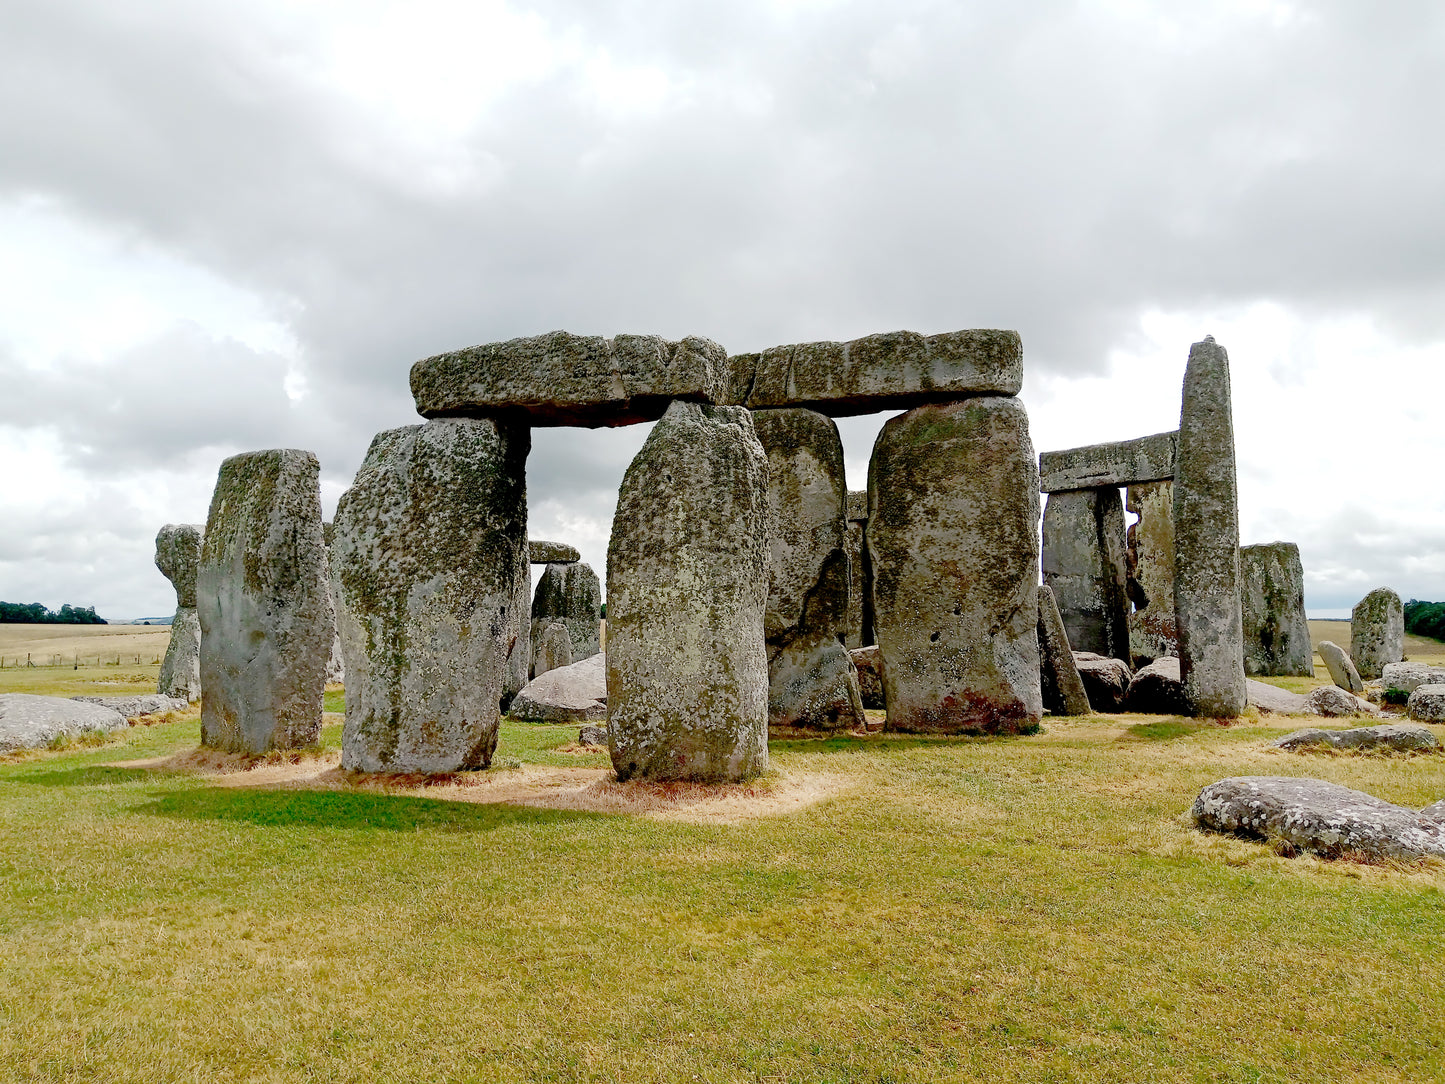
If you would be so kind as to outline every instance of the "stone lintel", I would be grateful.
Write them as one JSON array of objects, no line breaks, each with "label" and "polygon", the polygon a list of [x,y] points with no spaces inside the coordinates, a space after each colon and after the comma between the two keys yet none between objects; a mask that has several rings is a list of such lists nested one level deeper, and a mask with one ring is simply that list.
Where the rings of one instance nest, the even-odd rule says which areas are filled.
[{"label": "stone lintel", "polygon": [[1109,487],[1118,487],[1174,479],[1179,432],[1173,431],[1130,440],[1044,453],[1040,455],[1041,490],[1046,493]]},{"label": "stone lintel", "polygon": [[576,563],[580,561],[580,552],[573,546],[563,543],[540,540],[530,540],[528,546],[529,564],[559,564]]}]

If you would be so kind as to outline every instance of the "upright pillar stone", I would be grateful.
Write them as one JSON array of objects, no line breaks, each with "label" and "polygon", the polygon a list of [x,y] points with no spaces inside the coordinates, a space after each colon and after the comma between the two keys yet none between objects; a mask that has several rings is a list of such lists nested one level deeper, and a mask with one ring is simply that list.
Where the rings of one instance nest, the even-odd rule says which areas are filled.
[{"label": "upright pillar stone", "polygon": [[1039,479],[1024,406],[1016,398],[1000,396],[918,407],[886,422],[875,444],[869,470],[870,515],[866,540],[872,563],[875,629],[882,655],[889,729],[920,732],[1032,732],[1042,716],[1037,628],[1039,568]]},{"label": "upright pillar stone", "polygon": [[1126,537],[1122,504],[1117,486],[1104,488],[1050,493],[1045,506],[1042,531],[1042,568],[1044,581],[1054,592],[1073,649],[1129,661]]},{"label": "upright pillar stone", "polygon": [[1053,591],[1046,585],[1040,585],[1038,599],[1039,613],[1038,630],[1041,670],[1041,688],[1044,707],[1055,715],[1085,716],[1091,714],[1091,704],[1066,633]]},{"label": "upright pillar stone", "polygon": [[1246,697],[1240,589],[1238,502],[1228,354],[1210,337],[1192,345],[1184,379],[1174,495],[1176,619],[1180,643],[1180,673],[1192,711],[1198,717],[1235,718],[1245,709]]},{"label": "upright pillar stone", "polygon": [[846,646],[851,650],[873,645],[874,641],[871,616],[871,577],[868,566],[865,541],[868,515],[867,490],[848,491],[846,502],[847,529],[846,546],[849,558],[849,601],[846,628]]},{"label": "upright pillar stone", "polygon": [[1126,509],[1138,517],[1127,529],[1127,591],[1133,607],[1128,619],[1131,666],[1143,666],[1161,657],[1179,655],[1174,596],[1174,575],[1175,553],[1173,511],[1173,482],[1167,480],[1130,485],[1127,490]]},{"label": "upright pillar stone", "polygon": [[833,420],[812,410],[783,408],[753,411],[753,424],[768,461],[769,585],[765,624],[769,661],[769,725],[833,730],[864,726],[865,718],[856,671],[845,646],[851,577],[847,550],[846,487],[841,440]]},{"label": "upright pillar stone", "polygon": [[155,561],[157,567],[173,585],[177,596],[177,609],[173,618],[167,651],[161,666],[157,690],[160,694],[193,702],[201,698],[202,691],[200,669],[200,626],[197,614],[196,586],[203,531],[202,526],[168,524],[157,534]]},{"label": "upright pillar stone", "polygon": [[312,452],[280,448],[229,457],[221,465],[203,538],[195,598],[201,630],[202,745],[230,752],[253,753],[315,745],[319,735],[326,664],[335,633],[319,499],[319,462]]},{"label": "upright pillar stone", "polygon": [[512,607],[513,611],[519,615],[518,634],[508,647],[502,696],[500,700],[501,711],[505,712],[509,710],[513,700],[530,679],[533,665],[532,635],[529,615],[533,597],[529,561],[528,568],[517,579]]},{"label": "upright pillar stone", "polygon": [[747,409],[673,401],[627,470],[620,491],[608,553],[608,639],[606,656],[610,753],[619,779],[717,781],[740,780],[767,770],[768,670],[764,620],[768,591],[767,461]]},{"label": "upright pillar stone", "polygon": [[[326,669],[326,685],[344,684],[345,672],[338,616],[334,631],[332,646]],[[339,582],[334,574],[334,566],[331,547],[334,536],[334,524],[328,521],[323,523],[323,528],[328,568],[328,584],[334,612],[339,608]]]},{"label": "upright pillar stone", "polygon": [[525,471],[531,429],[521,422],[452,418],[381,432],[374,439],[353,484],[337,505],[335,553],[341,589],[342,636],[348,684],[341,766],[350,770],[442,773],[489,767],[496,744],[509,655],[526,625],[517,584],[528,579]]},{"label": "upright pillar stone", "polygon": [[1403,604],[1398,594],[1389,588],[1381,587],[1370,592],[1353,608],[1351,626],[1351,655],[1361,677],[1365,679],[1374,679],[1382,677],[1384,665],[1404,660],[1404,625]]},{"label": "upright pillar stone", "polygon": [[1244,666],[1247,674],[1266,676],[1313,676],[1313,653],[1304,602],[1303,570],[1298,546],[1293,543],[1277,542],[1244,547],[1240,551],[1242,618],[1244,641]]},{"label": "upright pillar stone", "polygon": [[577,562],[547,564],[538,584],[531,603],[530,634],[535,655],[542,635],[551,624],[560,621],[566,626],[571,643],[571,653],[573,661],[580,661],[598,653],[601,615],[601,589],[598,577],[588,564]]}]

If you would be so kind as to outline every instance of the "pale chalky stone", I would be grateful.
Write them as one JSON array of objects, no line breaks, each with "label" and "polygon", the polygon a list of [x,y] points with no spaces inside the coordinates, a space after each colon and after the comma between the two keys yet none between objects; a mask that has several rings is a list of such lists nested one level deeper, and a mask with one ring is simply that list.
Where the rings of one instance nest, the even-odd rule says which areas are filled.
[{"label": "pale chalky stone", "polygon": [[1358,695],[1364,691],[1363,681],[1350,657],[1337,645],[1330,641],[1322,641],[1318,646],[1318,651],[1328,670],[1335,685],[1351,693]]},{"label": "pale chalky stone", "polygon": [[748,411],[735,407],[710,407],[679,401],[669,407],[626,472],[619,495],[608,553],[607,687],[612,760],[619,779],[726,781],[747,778],[767,770],[768,669],[764,622],[768,590],[767,462]]},{"label": "pale chalky stone", "polygon": [[1286,541],[1243,547],[1240,551],[1242,614],[1246,674],[1267,676],[1313,676],[1313,654],[1304,602],[1304,578],[1298,545]]},{"label": "pale chalky stone", "polygon": [[203,526],[168,524],[161,529],[156,538],[155,564],[172,583],[177,593],[177,609],[172,622],[170,640],[161,667],[157,688],[159,694],[171,697],[182,697],[191,702],[200,699],[200,626],[196,611],[196,578],[200,560]]},{"label": "pale chalky stone", "polygon": [[1381,678],[1385,665],[1402,661],[1404,648],[1404,624],[1403,605],[1398,594],[1384,587],[1372,591],[1353,608],[1351,623],[1351,656],[1362,679]]},{"label": "pale chalky stone", "polygon": [[1382,676],[1382,683],[1385,691],[1392,691],[1398,694],[1409,694],[1421,685],[1434,684],[1445,684],[1445,667],[1434,667],[1418,662],[1398,662],[1384,665]]},{"label": "pale chalky stone", "polygon": [[890,730],[937,732],[1034,732],[1042,715],[1038,646],[1039,504],[1037,468],[1024,405],[1013,397],[993,396],[919,407],[886,422],[875,444],[869,470],[870,515],[866,540],[872,563],[875,630],[881,650]]},{"label": "pale chalky stone", "polygon": [[509,652],[524,627],[516,586],[528,577],[525,470],[531,430],[515,421],[444,419],[378,433],[337,511],[334,550],[341,595],[341,629],[348,684],[341,765],[348,770],[441,773],[488,767],[495,748]]},{"label": "pale chalky stone", "polygon": [[201,631],[202,745],[230,752],[257,753],[315,745],[319,736],[326,665],[334,634],[319,492],[319,463],[313,453],[290,448],[247,453],[229,458],[221,465],[203,538],[197,581],[197,607]]},{"label": "pale chalky stone", "polygon": [[548,564],[539,580],[532,600],[530,632],[535,656],[543,632],[554,622],[561,622],[568,631],[572,659],[577,662],[600,651],[601,591],[599,579],[589,564],[577,562]]},{"label": "pale chalky stone", "polygon": [[1355,727],[1343,730],[1308,729],[1295,732],[1272,743],[1277,748],[1292,751],[1320,748],[1360,751],[1401,752],[1434,752],[1441,748],[1439,741],[1427,727],[1403,724]]},{"label": "pale chalky stone", "polygon": [[570,639],[566,625],[560,621],[554,621],[542,633],[535,645],[533,669],[534,677],[539,677],[551,670],[572,665],[573,661]]},{"label": "pale chalky stone", "polygon": [[58,697],[16,693],[0,694],[0,754],[26,749],[41,748],[61,740],[78,738],[87,734],[104,735],[125,729],[128,725],[126,717],[110,707]]},{"label": "pale chalky stone", "polygon": [[1053,592],[1047,585],[1041,585],[1038,590],[1039,619],[1038,632],[1040,650],[1041,688],[1044,707],[1055,715],[1087,715],[1091,713],[1091,704],[1069,643]]},{"label": "pale chalky stone", "polygon": [[1050,493],[1045,506],[1042,529],[1042,567],[1044,583],[1053,591],[1071,647],[1080,650],[1130,661],[1126,579],[1126,537],[1122,502],[1117,488]]}]

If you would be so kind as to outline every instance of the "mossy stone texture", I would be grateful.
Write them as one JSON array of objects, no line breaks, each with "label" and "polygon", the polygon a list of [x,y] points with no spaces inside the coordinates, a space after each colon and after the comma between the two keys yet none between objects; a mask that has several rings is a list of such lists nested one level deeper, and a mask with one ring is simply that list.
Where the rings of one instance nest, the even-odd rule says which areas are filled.
[{"label": "mossy stone texture", "polygon": [[347,678],[347,699],[341,764],[349,770],[440,773],[488,767],[495,749],[509,654],[527,630],[517,584],[528,579],[525,466],[531,429],[513,421],[445,419],[383,432],[374,439],[353,484],[338,504],[334,549],[341,599],[341,628]]},{"label": "mossy stone texture", "polygon": [[1052,493],[1046,501],[1042,529],[1042,568],[1044,583],[1053,590],[1071,648],[1129,661],[1126,535],[1122,502],[1117,487]]},{"label": "mossy stone texture", "polygon": [[1002,395],[918,407],[885,423],[875,445],[869,469],[870,514],[866,538],[872,564],[875,631],[883,658],[889,730],[944,733],[1033,731],[1042,715],[1038,649],[1039,503],[1037,464],[1022,402]]},{"label": "mossy stone texture", "polygon": [[1178,432],[1168,432],[1130,440],[1044,453],[1040,455],[1041,490],[1046,493],[1108,487],[1116,488],[1174,478],[1178,441]]},{"label": "mossy stone texture", "polygon": [[619,779],[711,781],[741,780],[767,770],[768,667],[763,623],[768,593],[767,460],[747,410],[735,407],[712,407],[679,401],[670,406],[628,468],[620,490],[608,553],[608,638],[606,655],[610,753]]},{"label": "mossy stone texture", "polygon": [[1160,481],[1129,486],[1124,507],[1138,518],[1128,526],[1126,555],[1127,589],[1132,608],[1128,618],[1131,665],[1145,665],[1157,658],[1167,656],[1178,657],[1178,637],[1176,621],[1174,583],[1175,551],[1173,513],[1173,481]]},{"label": "mossy stone texture", "polygon": [[871,577],[869,572],[865,540],[868,514],[866,490],[848,492],[846,500],[846,548],[849,560],[849,592],[845,645],[851,650],[873,644],[871,613]]},{"label": "mossy stone texture", "polygon": [[1056,715],[1084,716],[1091,714],[1091,704],[1067,637],[1061,615],[1052,591],[1047,585],[1040,585],[1038,592],[1039,615],[1038,626],[1042,699],[1044,708]]},{"label": "mossy stone texture", "polygon": [[167,650],[161,666],[157,688],[159,694],[193,702],[201,698],[200,663],[200,627],[196,609],[196,581],[200,561],[203,526],[188,524],[168,524],[161,529],[156,538],[155,564],[172,583],[177,595],[177,608],[172,624]]},{"label": "mossy stone texture", "polygon": [[571,642],[566,625],[560,621],[554,621],[543,630],[535,645],[533,669],[534,677],[539,677],[552,670],[572,665],[574,661],[571,648]]},{"label": "mossy stone texture", "polygon": [[201,633],[202,745],[227,751],[252,754],[314,745],[319,737],[326,664],[333,637],[333,614],[328,583],[319,491],[319,463],[313,452],[277,448],[234,456],[222,462],[205,529],[197,575],[196,600]]},{"label": "mossy stone texture", "polygon": [[541,636],[553,622],[562,622],[566,628],[570,641],[571,661],[582,661],[600,650],[601,586],[595,571],[586,562],[549,563],[538,582],[530,607],[530,631],[534,659],[540,648]]},{"label": "mossy stone texture", "polygon": [[1353,608],[1351,623],[1351,656],[1362,678],[1373,679],[1382,677],[1384,666],[1402,661],[1404,657],[1404,622],[1403,605],[1399,595],[1389,588],[1381,587],[1370,592]]},{"label": "mossy stone texture", "polygon": [[530,540],[528,547],[530,564],[570,563],[580,561],[580,552],[574,547],[564,543],[541,540]]},{"label": "mossy stone texture", "polygon": [[1286,541],[1243,547],[1240,551],[1242,614],[1246,674],[1269,676],[1313,676],[1313,654],[1304,602],[1303,570],[1298,545]]}]

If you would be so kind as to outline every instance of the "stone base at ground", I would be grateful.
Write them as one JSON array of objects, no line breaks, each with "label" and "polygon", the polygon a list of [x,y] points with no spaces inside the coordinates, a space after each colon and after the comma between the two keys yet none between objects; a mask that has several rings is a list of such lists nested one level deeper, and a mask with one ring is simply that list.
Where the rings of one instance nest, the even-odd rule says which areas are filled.
[{"label": "stone base at ground", "polygon": [[202,693],[200,670],[201,629],[196,609],[192,607],[181,607],[174,614],[168,646],[161,666],[157,687],[158,694],[170,697],[183,697],[190,703],[199,700]]},{"label": "stone base at ground", "polygon": [[524,686],[513,700],[509,712],[510,718],[538,722],[579,722],[603,719],[607,716],[606,654],[600,653],[576,663],[549,670]]},{"label": "stone base at ground", "polygon": [[1262,713],[1288,715],[1303,714],[1307,712],[1307,698],[1303,695],[1290,692],[1262,682],[1251,680],[1246,681],[1246,703],[1253,706]]},{"label": "stone base at ground", "polygon": [[539,677],[552,670],[572,665],[573,661],[571,639],[566,625],[560,621],[554,621],[546,627],[534,645],[533,672],[535,677]]},{"label": "stone base at ground", "polygon": [[0,695],[0,753],[45,747],[61,738],[77,738],[88,733],[106,734],[126,728],[129,724],[124,716],[110,708],[60,697],[10,693]]},{"label": "stone base at ground", "polygon": [[1413,720],[1435,723],[1445,722],[1445,684],[1419,685],[1410,695],[1407,705],[1407,715]]},{"label": "stone base at ground", "polygon": [[586,746],[597,746],[607,748],[609,741],[609,733],[605,726],[586,725],[579,728],[578,737],[578,744]]},{"label": "stone base at ground", "polygon": [[1082,716],[1091,713],[1091,703],[1070,647],[1059,610],[1052,591],[1046,584],[1039,587],[1039,636],[1041,692],[1045,709],[1056,715]]},{"label": "stone base at ground", "polygon": [[1134,675],[1129,666],[1120,660],[1088,652],[1074,652],[1073,657],[1093,712],[1109,714],[1124,710],[1126,694]]},{"label": "stone base at ground", "polygon": [[1240,548],[1241,591],[1246,674],[1268,676],[1313,676],[1313,653],[1304,603],[1304,578],[1298,545],[1285,541]]},{"label": "stone base at ground", "polygon": [[1350,655],[1361,677],[1371,679],[1380,677],[1385,665],[1403,660],[1404,636],[1403,604],[1398,594],[1391,589],[1382,587],[1372,591],[1354,607],[1351,620],[1351,642]]},{"label": "stone base at ground", "polygon": [[1136,672],[1126,693],[1124,710],[1133,713],[1173,715],[1191,715],[1188,698],[1180,674],[1180,663],[1176,657],[1164,656]]},{"label": "stone base at ground", "polygon": [[1384,665],[1381,682],[1384,692],[1408,695],[1421,685],[1441,684],[1445,686],[1445,668],[1429,666],[1423,663],[1411,662],[1398,662]]},{"label": "stone base at ground", "polygon": [[1440,741],[1427,727],[1407,724],[1390,724],[1386,725],[1359,727],[1343,730],[1306,729],[1294,732],[1274,742],[1276,748],[1291,751],[1314,748],[1327,748],[1358,751],[1413,752],[1432,752],[1441,749]]}]

